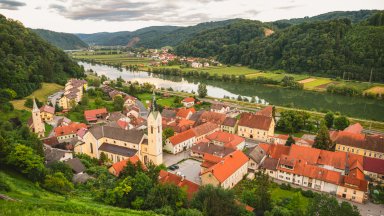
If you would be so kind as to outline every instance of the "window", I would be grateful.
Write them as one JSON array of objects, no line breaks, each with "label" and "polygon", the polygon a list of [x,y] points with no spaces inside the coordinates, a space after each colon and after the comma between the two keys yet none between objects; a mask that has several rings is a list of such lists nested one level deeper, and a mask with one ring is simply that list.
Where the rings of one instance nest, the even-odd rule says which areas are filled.
[{"label": "window", "polygon": [[151,134],[153,134],[153,126],[151,126]]},{"label": "window", "polygon": [[273,174],[273,171],[270,171],[271,174]]},{"label": "window", "polygon": [[356,190],[355,191],[354,189],[353,194],[356,194]]},{"label": "window", "polygon": [[93,145],[94,144],[90,143],[90,148],[92,155],[93,153]]}]

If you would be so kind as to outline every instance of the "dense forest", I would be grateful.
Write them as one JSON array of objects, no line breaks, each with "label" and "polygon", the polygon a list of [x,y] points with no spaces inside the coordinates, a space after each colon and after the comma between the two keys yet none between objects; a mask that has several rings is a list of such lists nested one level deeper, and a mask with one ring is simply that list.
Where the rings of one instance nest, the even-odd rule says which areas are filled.
[{"label": "dense forest", "polygon": [[[240,28],[246,25],[247,20],[242,20],[237,23],[238,28],[229,31],[230,27],[226,27],[209,30],[197,35],[194,39],[181,43],[176,49],[177,54],[201,57],[215,57],[223,63],[248,65],[253,68],[271,70],[280,69],[296,73],[304,73],[322,76],[337,77],[349,79],[384,82],[384,16],[382,12],[376,14],[354,25],[349,19],[339,19],[327,21],[306,22],[288,27],[267,37],[257,37],[258,31],[253,35],[249,33],[249,28]],[[243,40],[238,44],[238,35],[245,35]],[[250,36],[254,36],[253,40],[249,40]]]},{"label": "dense forest", "polygon": [[222,27],[216,28],[213,30],[207,30],[197,34],[191,39],[182,43],[176,47],[176,52],[180,55],[186,56],[205,57],[215,56],[222,52],[225,46],[233,44],[239,44],[242,42],[246,42],[256,38],[260,38],[264,36],[264,29],[269,27],[259,21],[245,20],[235,20],[237,21]]},{"label": "dense forest", "polygon": [[32,31],[24,27],[20,22],[7,19],[0,14],[0,67],[1,71],[0,76],[0,89],[11,89],[17,94],[12,97],[20,98],[29,95],[35,90],[40,87],[41,82],[56,82],[61,84],[65,84],[67,77],[80,77],[84,76],[84,69],[67,56],[65,53],[42,39]]},{"label": "dense forest", "polygon": [[72,50],[86,48],[88,47],[88,45],[74,34],[57,32],[41,29],[32,29],[33,33],[34,32],[47,41],[53,45],[54,45],[64,50]]}]

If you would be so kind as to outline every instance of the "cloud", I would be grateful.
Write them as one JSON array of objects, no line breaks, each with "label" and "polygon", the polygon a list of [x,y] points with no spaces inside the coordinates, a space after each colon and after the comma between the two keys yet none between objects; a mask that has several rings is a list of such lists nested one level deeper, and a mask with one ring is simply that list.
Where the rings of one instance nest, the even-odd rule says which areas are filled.
[{"label": "cloud", "polygon": [[303,6],[301,5],[286,5],[288,6],[283,6],[275,7],[275,9],[282,10],[288,10],[297,8]]},{"label": "cloud", "polygon": [[18,10],[18,8],[26,5],[25,3],[17,1],[11,0],[1,0],[0,3],[0,9],[13,10]]}]

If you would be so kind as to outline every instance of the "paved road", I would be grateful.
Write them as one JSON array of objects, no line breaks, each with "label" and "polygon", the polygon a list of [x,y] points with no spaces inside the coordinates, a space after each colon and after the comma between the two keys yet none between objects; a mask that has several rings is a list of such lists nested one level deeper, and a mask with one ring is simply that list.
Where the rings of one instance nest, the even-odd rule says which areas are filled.
[{"label": "paved road", "polygon": [[172,172],[172,173],[184,175],[186,179],[191,181],[197,184],[201,185],[200,173],[201,169],[200,164],[201,166],[201,162],[192,159],[188,159],[178,164],[179,167],[180,168],[174,171],[169,171]]},{"label": "paved road", "polygon": [[163,155],[163,162],[167,167],[180,162],[182,160],[189,158],[190,150],[189,150],[179,153],[174,155],[174,154],[165,153],[164,151]]},{"label": "paved road", "polygon": [[59,91],[49,96],[48,97],[48,101],[50,101],[53,105],[54,107],[56,103],[56,101],[60,99],[64,92],[65,91]]}]

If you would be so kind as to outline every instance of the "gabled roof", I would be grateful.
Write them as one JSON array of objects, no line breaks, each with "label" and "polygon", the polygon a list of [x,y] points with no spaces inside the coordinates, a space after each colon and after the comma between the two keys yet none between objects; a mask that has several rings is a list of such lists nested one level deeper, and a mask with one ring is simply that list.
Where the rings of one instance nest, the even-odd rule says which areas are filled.
[{"label": "gabled roof", "polygon": [[196,100],[192,97],[189,97],[185,98],[181,101],[184,102],[188,102],[186,103],[193,102]]},{"label": "gabled roof", "polygon": [[206,154],[210,154],[216,156],[223,157],[235,151],[235,149],[226,147],[224,146],[220,146],[208,143],[210,142],[208,141],[202,141],[196,144],[191,147],[191,151],[205,155]]},{"label": "gabled roof", "polygon": [[259,115],[250,113],[242,113],[238,124],[240,126],[259,129],[264,130],[269,130],[270,127],[272,122],[272,117],[268,117],[263,115]]},{"label": "gabled roof", "polygon": [[356,123],[354,124],[349,126],[342,131],[344,131],[357,134],[361,134],[361,133],[363,129],[363,128],[360,123]]},{"label": "gabled roof", "polygon": [[41,107],[40,110],[41,112],[45,112],[53,114],[55,113],[55,108],[51,106],[45,105]]},{"label": "gabled roof", "polygon": [[358,134],[345,131],[339,131],[335,132],[331,132],[331,139],[338,144],[364,149],[384,153],[384,139],[383,135],[370,135]]},{"label": "gabled roof", "polygon": [[100,115],[106,115],[108,114],[108,110],[107,112],[106,108],[102,108],[98,109],[90,110],[85,110],[84,113],[85,119],[88,121],[94,120],[96,119],[97,121],[97,116]]},{"label": "gabled roof", "polygon": [[276,171],[277,170],[277,166],[279,161],[280,160],[273,158],[268,157],[266,158],[265,159],[261,165],[262,168],[265,169],[272,170]]},{"label": "gabled roof", "polygon": [[[244,142],[246,140],[242,137],[238,136],[237,135],[221,131],[215,131],[207,136],[206,139],[213,141],[219,142],[224,144],[225,147],[227,147],[236,149],[238,145]],[[198,127],[200,127],[199,125]]]},{"label": "gabled roof", "polygon": [[171,119],[176,118],[176,112],[175,110],[167,109],[163,109],[162,113],[161,114],[163,118],[169,118]]},{"label": "gabled roof", "polygon": [[248,155],[252,160],[259,164],[266,155],[266,151],[261,147],[259,145],[257,146],[250,151]]},{"label": "gabled roof", "polygon": [[63,163],[65,163],[69,166],[70,166],[72,170],[76,173],[80,173],[85,171],[86,170],[85,166],[84,166],[79,158],[74,158],[72,159],[68,159],[68,160]]},{"label": "gabled roof", "polygon": [[183,178],[183,177],[173,174],[164,170],[160,170],[159,177],[159,182],[164,184],[165,183],[173,184],[181,188],[186,188],[187,195],[189,199],[191,199],[195,193],[199,190],[199,185],[188,180]]},{"label": "gabled roof", "polygon": [[99,148],[98,150],[101,151],[103,151],[111,153],[116,154],[127,157],[131,157],[135,155],[136,154],[138,150],[125,147],[112,144],[107,143],[103,143]]},{"label": "gabled roof", "polygon": [[125,130],[121,128],[114,127],[108,126],[94,126],[87,131],[92,134],[96,139],[99,139],[103,137],[114,139],[131,143],[135,144],[139,144],[143,138],[144,134],[142,131],[138,130]]},{"label": "gabled roof", "polygon": [[195,132],[191,129],[188,130],[183,132],[182,132],[173,136],[169,138],[169,142],[170,141],[172,145],[176,145],[180,143],[193,138],[194,136],[195,138]]},{"label": "gabled roof", "polygon": [[62,136],[66,135],[78,133],[76,132],[82,128],[87,128],[86,124],[82,123],[73,123],[75,122],[71,123],[67,126],[59,126],[54,129],[55,135],[56,136]]},{"label": "gabled roof", "polygon": [[203,124],[191,129],[192,130],[194,131],[195,135],[195,136],[199,137],[200,136],[205,135],[219,128],[219,126],[217,124],[209,122],[208,122],[204,124]]},{"label": "gabled roof", "polygon": [[294,158],[304,160],[311,164],[316,164],[318,160],[321,150],[319,149],[308,147],[304,146],[292,145],[289,152],[289,155]]},{"label": "gabled roof", "polygon": [[199,125],[208,122],[214,123],[220,125],[223,123],[226,118],[226,115],[222,113],[218,113],[209,111],[206,111],[202,113],[198,119],[197,124]]},{"label": "gabled roof", "polygon": [[369,157],[364,157],[364,161],[363,166],[364,171],[366,171],[376,173],[383,175],[384,175],[384,160],[382,159],[373,158]]},{"label": "gabled roof", "polygon": [[223,123],[222,124],[222,125],[231,127],[235,127],[237,122],[237,119],[236,118],[226,117]]},{"label": "gabled roof", "polygon": [[216,110],[222,110],[220,109],[225,108],[229,106],[222,104],[224,103],[215,103],[211,105],[211,109]]},{"label": "gabled roof", "polygon": [[206,170],[202,175],[208,172],[212,173],[213,176],[221,183],[222,183],[245,164],[248,163],[248,158],[242,151],[238,150],[226,156],[219,162],[214,165]]},{"label": "gabled roof", "polygon": [[266,106],[265,108],[260,110],[257,112],[256,111],[256,115],[262,115],[268,117],[274,117],[272,116],[273,112],[273,106]]},{"label": "gabled roof", "polygon": [[179,109],[179,110],[176,115],[178,117],[183,118],[187,118],[190,113],[192,113],[192,114],[196,112],[194,108],[193,107],[191,108],[185,108]]},{"label": "gabled roof", "polygon": [[119,176],[120,172],[122,171],[127,164],[129,160],[132,164],[136,164],[139,160],[139,157],[136,155],[133,156],[127,159],[114,163],[112,166],[115,171],[114,175],[117,176]]}]

